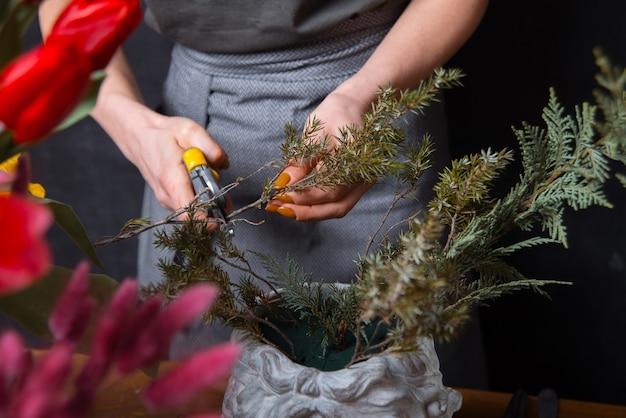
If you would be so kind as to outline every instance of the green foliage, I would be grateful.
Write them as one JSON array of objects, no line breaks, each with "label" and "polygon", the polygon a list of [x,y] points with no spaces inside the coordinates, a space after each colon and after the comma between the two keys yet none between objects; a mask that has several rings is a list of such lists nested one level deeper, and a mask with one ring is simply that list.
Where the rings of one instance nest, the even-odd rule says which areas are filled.
[{"label": "green foliage", "polygon": [[[74,272],[73,270],[53,266],[43,279],[19,292],[0,297],[0,313],[13,319],[28,331],[41,338],[48,340],[53,340],[52,334],[49,329],[49,320]],[[105,275],[97,274],[89,274],[89,297],[96,302],[96,313],[106,306],[119,286],[117,281]],[[90,352],[91,337],[95,319],[98,315],[93,315],[88,331],[81,340],[79,346],[79,352],[86,354]]]},{"label": "green foliage", "polygon": [[335,350],[342,351],[346,346],[346,336],[356,333],[355,320],[359,314],[359,300],[354,286],[341,287],[335,284],[330,284],[326,287],[313,281],[312,275],[302,272],[294,259],[287,258],[284,262],[259,254],[263,261],[263,265],[269,276],[270,281],[279,289],[280,299],[282,306],[297,314],[299,321],[308,323],[311,335],[321,328],[324,336],[322,343],[325,350],[330,343]]},{"label": "green foliage", "polygon": [[71,206],[51,199],[41,199],[53,213],[55,222],[89,259],[101,268],[104,268],[98,257],[94,247],[83,224]]},{"label": "green foliage", "polygon": [[390,87],[382,88],[377,92],[378,100],[364,117],[362,126],[345,126],[335,139],[340,146],[330,147],[331,142],[327,136],[318,141],[314,139],[322,128],[321,122],[315,119],[307,126],[302,134],[288,124],[286,130],[287,138],[282,148],[284,166],[293,160],[300,161],[324,161],[323,168],[314,172],[303,180],[285,188],[284,192],[304,189],[309,187],[332,188],[338,185],[349,185],[359,183],[373,183],[378,179],[388,175],[401,176],[403,171],[419,176],[429,166],[428,157],[433,151],[429,139],[418,150],[412,150],[410,163],[400,160],[400,156],[404,154],[403,144],[405,137],[402,125],[396,122],[407,112],[420,112],[436,99],[441,89],[459,86],[462,75],[458,69],[438,70],[427,80],[423,82],[414,90],[400,92]]},{"label": "green foliage", "polygon": [[[517,182],[500,199],[493,196],[494,183],[513,159],[513,151],[489,149],[454,160],[441,172],[425,212],[406,220],[406,230],[393,242],[385,242],[361,259],[358,279],[346,290],[332,286],[326,291],[290,259],[276,261],[260,254],[265,272],[253,271],[246,259],[251,255],[233,246],[228,234],[221,232],[214,237],[194,216],[171,230],[157,234],[157,245],[176,251],[178,259],[159,262],[167,280],[148,291],[162,293],[166,301],[196,281],[209,281],[220,285],[223,293],[207,319],[218,318],[263,339],[259,325],[270,326],[280,334],[279,321],[303,321],[325,333],[324,345],[341,350],[348,336],[357,339],[353,362],[365,359],[377,349],[411,350],[417,335],[432,335],[443,340],[452,339],[469,319],[472,308],[515,291],[530,289],[547,296],[545,286],[567,282],[529,278],[506,261],[509,254],[526,248],[555,242],[567,247],[567,235],[563,215],[567,209],[580,210],[593,206],[612,207],[602,189],[611,176],[610,160],[625,163],[626,117],[626,73],[613,69],[604,56],[598,53],[599,83],[604,90],[595,92],[598,105],[582,104],[568,115],[553,90],[543,113],[544,127],[525,124],[512,132],[518,140],[522,169]],[[330,188],[340,185],[374,181],[385,176],[396,176],[408,187],[403,197],[415,188],[420,175],[431,166],[432,143],[427,136],[417,149],[404,149],[404,134],[397,120],[408,111],[420,112],[437,97],[440,89],[459,85],[461,74],[457,70],[439,70],[415,90],[401,93],[389,87],[380,90],[378,100],[364,119],[363,126],[346,126],[335,139],[320,135],[322,123],[315,119],[301,132],[287,124],[281,167],[295,160],[313,166],[322,161],[321,168],[283,192],[313,187]],[[231,221],[246,210],[257,208],[272,196],[269,180],[258,201],[231,214]],[[241,270],[242,277],[234,281],[223,271],[223,263]],[[512,243],[508,233],[517,230],[527,235]],[[374,334],[387,334],[382,343],[365,330],[374,328]],[[617,173],[617,178],[626,186],[626,176]]]},{"label": "green foliage", "polygon": [[230,291],[229,280],[220,267],[214,263],[215,253],[213,234],[209,233],[205,222],[194,218],[192,210],[189,218],[176,227],[159,230],[155,233],[154,245],[158,248],[165,248],[176,249],[174,260],[160,258],[157,265],[164,275],[165,279],[157,285],[151,285],[142,290],[145,296],[151,296],[155,294],[165,295],[166,301],[177,296],[182,290],[194,284],[208,281],[218,285],[222,290],[220,297],[224,305],[232,305],[232,295]]},{"label": "green foliage", "polygon": [[[404,337],[419,334],[432,334],[444,339],[454,335],[466,320],[470,308],[520,289],[532,289],[546,296],[543,286],[565,282],[527,278],[518,270],[506,263],[505,257],[514,251],[537,245],[557,242],[567,247],[567,236],[563,216],[566,206],[578,211],[594,205],[611,207],[603,191],[604,182],[610,178],[609,158],[624,162],[624,91],[626,80],[624,73],[612,71],[604,58],[599,56],[602,84],[611,94],[595,93],[602,101],[601,109],[605,122],[598,124],[596,107],[585,103],[575,109],[574,116],[567,115],[552,89],[548,105],[543,112],[544,128],[527,125],[513,131],[519,141],[523,170],[519,180],[503,198],[493,201],[489,196],[493,181],[513,156],[507,151],[467,156],[455,161],[441,174],[435,189],[436,195],[429,204],[429,212],[422,221],[414,221],[414,226],[401,239],[400,251],[391,259],[381,260],[375,255],[370,257],[358,284],[365,292],[364,305],[370,308],[364,312],[366,318],[394,315],[402,319]],[[503,244],[502,238],[516,228],[533,235],[518,242]],[[447,226],[445,236],[441,237],[443,225]],[[401,338],[396,344],[404,344]]]},{"label": "green foliage", "polygon": [[38,4],[27,4],[19,0],[2,0],[0,3],[0,45],[3,45],[0,49],[0,70],[22,52],[22,37],[24,33],[37,13],[38,8]]},{"label": "green foliage", "polygon": [[[626,93],[623,88],[626,84],[626,71],[619,67],[613,67],[609,59],[597,48],[594,52],[596,59],[596,64],[601,70],[595,78],[601,88],[593,91],[594,96],[603,118],[597,122],[595,126],[600,136],[597,146],[605,156],[626,165]],[[615,175],[626,188],[626,183],[624,175],[619,173]]]},{"label": "green foliage", "polygon": [[473,218],[489,210],[494,202],[488,197],[494,181],[499,175],[503,169],[513,158],[512,152],[504,150],[494,154],[490,149],[479,154],[469,155],[453,161],[450,168],[446,168],[439,176],[439,180],[434,187],[435,196],[429,203],[430,210],[441,214],[441,221],[452,228],[452,236],[455,229],[462,229]]}]

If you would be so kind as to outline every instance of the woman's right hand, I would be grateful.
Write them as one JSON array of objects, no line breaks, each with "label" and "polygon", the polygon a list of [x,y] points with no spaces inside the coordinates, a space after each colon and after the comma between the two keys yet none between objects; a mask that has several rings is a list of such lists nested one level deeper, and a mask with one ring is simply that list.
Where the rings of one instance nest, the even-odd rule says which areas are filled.
[{"label": "woman's right hand", "polygon": [[136,166],[145,180],[154,192],[159,203],[165,208],[171,211],[183,208],[194,198],[194,191],[186,169],[182,160],[182,154],[188,148],[193,147],[200,148],[209,163],[216,171],[228,167],[228,156],[224,151],[213,139],[203,126],[189,118],[165,116],[148,107],[144,104],[133,74],[123,53],[119,50],[107,69],[107,76],[100,89],[96,106],[91,113],[94,118],[105,130],[128,160]]},{"label": "woman's right hand", "polygon": [[228,156],[220,146],[216,143],[202,126],[190,119],[182,117],[170,117],[157,114],[151,117],[153,122],[140,133],[136,133],[137,138],[125,141],[127,158],[137,167],[145,180],[153,190],[159,203],[168,210],[175,210],[185,206],[194,198],[194,193],[188,173],[182,161],[182,154],[188,148],[195,147],[200,149],[204,154],[212,168],[218,170],[228,168]]},{"label": "woman's right hand", "polygon": [[[145,105],[137,82],[123,50],[119,48],[105,69],[106,77],[99,90],[97,102],[91,114],[112,139],[127,159],[135,165],[154,192],[160,204],[168,210],[176,210],[187,206],[194,197],[194,193],[189,176],[182,162],[182,154],[188,147],[196,147],[203,151],[210,165],[217,170],[228,167],[228,158],[225,152],[211,137],[201,125],[190,119],[179,117],[169,117],[158,113]],[[49,0],[42,3],[39,9],[39,24],[45,40],[57,18],[68,4],[70,0]]]}]

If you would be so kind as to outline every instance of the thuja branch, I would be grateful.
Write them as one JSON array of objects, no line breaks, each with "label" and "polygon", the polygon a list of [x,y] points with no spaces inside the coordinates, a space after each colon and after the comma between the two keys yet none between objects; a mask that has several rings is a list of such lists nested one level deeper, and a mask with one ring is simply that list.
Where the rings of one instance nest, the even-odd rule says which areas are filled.
[{"label": "thuja branch", "polygon": [[[384,249],[367,259],[358,285],[364,292],[365,318],[398,316],[403,324],[397,330],[403,336],[394,343],[405,347],[408,337],[419,335],[451,336],[466,321],[469,308],[521,289],[531,289],[545,295],[542,286],[567,282],[526,278],[522,273],[505,262],[504,257],[519,249],[554,242],[567,246],[563,214],[565,205],[577,210],[595,205],[611,207],[603,192],[603,186],[609,176],[608,158],[626,163],[626,92],[626,72],[609,71],[609,66],[604,64],[599,77],[610,93],[595,92],[600,101],[598,107],[584,103],[575,109],[574,116],[567,115],[551,89],[549,102],[543,111],[544,129],[525,124],[522,129],[514,131],[520,144],[523,172],[519,180],[503,198],[495,200],[488,196],[493,186],[492,182],[512,157],[508,151],[470,155],[452,162],[450,168],[443,171],[435,188],[436,195],[430,203],[428,216],[421,220],[413,220],[410,230],[400,238],[394,252]],[[516,229],[540,234],[511,244],[502,245],[501,240],[507,233]],[[440,226],[447,226],[445,245],[439,246],[440,236],[435,231],[445,232]],[[474,280],[469,275],[471,271],[476,273]],[[603,118],[598,118],[598,108]]]}]

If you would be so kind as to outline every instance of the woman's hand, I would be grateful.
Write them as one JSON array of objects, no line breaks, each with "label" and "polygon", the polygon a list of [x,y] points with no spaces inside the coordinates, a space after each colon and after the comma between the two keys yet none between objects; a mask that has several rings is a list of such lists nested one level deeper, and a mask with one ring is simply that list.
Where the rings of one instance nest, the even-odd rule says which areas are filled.
[{"label": "woman's hand", "polygon": [[[91,114],[113,140],[128,160],[135,165],[154,192],[160,204],[169,210],[176,210],[187,206],[194,197],[194,193],[189,176],[182,162],[182,154],[188,147],[196,147],[203,151],[209,163],[216,169],[222,169],[228,167],[228,159],[226,154],[201,125],[188,118],[164,116],[145,106],[137,82],[123,50],[119,48],[106,68],[106,77],[99,91],[97,103]],[[43,37],[46,38],[57,18],[69,3],[69,0],[42,1],[39,11],[39,21]]]},{"label": "woman's hand", "polygon": [[[373,185],[361,183],[349,186],[341,185],[331,189],[309,188],[299,192],[293,192],[277,195],[266,207],[267,211],[300,221],[315,221],[343,217],[352,209],[363,195]],[[345,86],[340,86],[336,91],[327,96],[309,118],[309,124],[314,117],[322,122],[322,129],[313,140],[321,141],[325,134],[328,147],[331,150],[342,145],[336,139],[339,134],[339,128],[350,125],[362,125],[364,112],[369,108],[371,100],[360,98],[351,94]],[[308,164],[298,164],[294,163],[285,168],[276,180],[274,187],[279,189],[295,183],[308,175],[315,167]],[[319,161],[317,169],[322,169],[323,161]]]},{"label": "woman's hand", "polygon": [[[358,72],[343,83],[321,103],[313,114],[323,122],[325,132],[336,136],[338,127],[354,124],[361,124],[363,115],[369,110],[376,90],[388,85],[401,90],[414,87],[423,79],[429,76],[434,69],[442,65],[461,47],[478,25],[487,6],[488,0],[412,0],[375,51]],[[360,184],[349,187],[338,187],[332,190],[309,189],[301,193],[289,193],[271,201],[266,209],[300,221],[317,220],[342,217],[354,206],[371,185]],[[312,167],[292,165],[286,168],[275,184],[278,188],[293,184],[311,171]]]},{"label": "woman's hand", "polygon": [[152,189],[159,203],[168,210],[175,210],[186,206],[194,197],[194,193],[188,173],[182,161],[182,155],[185,150],[192,147],[200,148],[210,165],[217,170],[228,168],[228,157],[221,147],[213,140],[203,127],[192,120],[187,118],[156,115],[154,119],[154,124],[148,128],[130,145],[128,157],[140,171],[143,177]]}]

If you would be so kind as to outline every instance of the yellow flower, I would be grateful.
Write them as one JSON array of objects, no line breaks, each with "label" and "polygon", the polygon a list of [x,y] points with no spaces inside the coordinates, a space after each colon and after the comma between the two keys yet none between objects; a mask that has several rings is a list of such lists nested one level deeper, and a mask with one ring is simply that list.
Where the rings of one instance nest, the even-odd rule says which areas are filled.
[{"label": "yellow flower", "polygon": [[5,162],[0,162],[0,170],[11,174],[15,172],[17,168],[17,165],[20,155],[19,153],[10,158],[4,161]]},{"label": "yellow flower", "polygon": [[46,193],[44,188],[41,184],[37,183],[29,183],[28,188],[29,193],[38,198],[44,198]]},{"label": "yellow flower", "polygon": [[[20,155],[19,153],[0,163],[0,170],[5,172],[9,174],[13,174],[16,172]],[[45,191],[44,187],[40,184],[36,183],[29,183],[28,188],[29,193],[34,196],[40,198],[45,198]],[[9,192],[0,192],[0,195],[5,195],[9,194]]]}]

